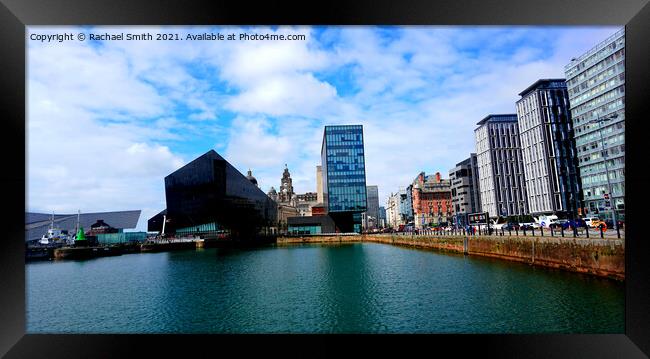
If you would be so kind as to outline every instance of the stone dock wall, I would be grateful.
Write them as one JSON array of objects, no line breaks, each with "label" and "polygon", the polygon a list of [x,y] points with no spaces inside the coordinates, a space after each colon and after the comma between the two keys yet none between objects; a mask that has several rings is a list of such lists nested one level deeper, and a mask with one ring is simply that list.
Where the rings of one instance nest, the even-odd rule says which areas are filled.
[{"label": "stone dock wall", "polygon": [[482,256],[526,263],[534,265],[584,273],[623,281],[625,277],[625,256],[624,239],[597,239],[545,237],[485,236],[429,236],[389,235],[360,235],[356,236],[316,236],[294,237],[278,237],[277,245],[283,245],[305,243],[328,243],[333,244],[359,242],[371,242],[405,246],[464,254]]}]

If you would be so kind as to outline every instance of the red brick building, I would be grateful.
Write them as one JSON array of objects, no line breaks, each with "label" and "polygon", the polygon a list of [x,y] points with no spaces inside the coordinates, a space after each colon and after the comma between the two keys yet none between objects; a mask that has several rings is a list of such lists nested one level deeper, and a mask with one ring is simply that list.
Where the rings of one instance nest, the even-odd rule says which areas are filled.
[{"label": "red brick building", "polygon": [[415,219],[414,221],[417,228],[425,228],[432,225],[447,224],[451,223],[453,212],[451,190],[451,184],[449,179],[442,179],[439,171],[434,175],[427,176],[423,171],[414,180],[412,186],[412,191],[413,211]]}]

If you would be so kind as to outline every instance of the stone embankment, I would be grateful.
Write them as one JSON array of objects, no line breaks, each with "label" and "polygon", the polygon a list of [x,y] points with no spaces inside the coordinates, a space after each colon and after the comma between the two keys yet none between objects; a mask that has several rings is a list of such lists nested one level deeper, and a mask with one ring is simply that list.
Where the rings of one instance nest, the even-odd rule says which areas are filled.
[{"label": "stone embankment", "polygon": [[597,239],[546,237],[488,236],[450,236],[370,235],[358,235],[356,236],[326,236],[280,237],[277,241],[278,245],[306,243],[327,243],[334,244],[358,242],[373,242],[452,252],[463,254],[489,257],[526,263],[533,265],[561,269],[624,281],[625,277],[625,250],[624,239]]}]

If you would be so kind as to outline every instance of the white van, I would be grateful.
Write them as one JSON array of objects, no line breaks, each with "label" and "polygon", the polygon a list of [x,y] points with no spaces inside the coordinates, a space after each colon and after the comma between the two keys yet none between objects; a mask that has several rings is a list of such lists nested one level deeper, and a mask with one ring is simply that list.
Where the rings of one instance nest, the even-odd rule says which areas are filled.
[{"label": "white van", "polygon": [[597,217],[585,217],[583,219],[588,227],[593,227],[592,222],[592,221],[597,220],[601,220]]},{"label": "white van", "polygon": [[546,216],[541,216],[535,219],[535,222],[539,224],[539,226],[548,228],[549,227],[554,223],[558,221],[558,217],[555,215],[550,215]]}]

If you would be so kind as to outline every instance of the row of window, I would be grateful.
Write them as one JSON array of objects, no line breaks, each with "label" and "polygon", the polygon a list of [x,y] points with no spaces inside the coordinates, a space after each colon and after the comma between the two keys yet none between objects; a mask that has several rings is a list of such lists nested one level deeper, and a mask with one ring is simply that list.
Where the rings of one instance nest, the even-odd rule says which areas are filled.
[{"label": "row of window", "polygon": [[354,156],[363,155],[363,145],[338,145],[336,146],[328,146],[326,153],[328,157],[335,156]]},{"label": "row of window", "polygon": [[321,234],[321,226],[319,225],[305,226],[296,226],[290,225],[288,228],[288,232],[291,234],[295,234],[299,235],[306,234]]},{"label": "row of window", "polygon": [[[579,172],[582,174],[586,174],[604,171],[606,169],[605,160],[601,162],[581,167]],[[616,166],[625,166],[625,157],[619,157],[617,158],[608,160],[607,167],[609,168],[613,168]]]},{"label": "row of window", "polygon": [[595,152],[587,156],[579,158],[579,163],[584,163],[600,159],[605,156],[614,156],[625,153],[625,148],[624,144],[619,146],[613,147],[603,151]]},{"label": "row of window", "polygon": [[[582,177],[582,181],[583,185],[588,186],[594,183],[599,183],[607,181],[607,177],[605,173],[598,173],[600,174],[595,174]],[[624,178],[624,174],[625,170],[623,169],[616,169],[618,170],[609,171],[609,177],[610,181]]]},{"label": "row of window", "polygon": [[325,137],[327,147],[335,147],[339,146],[344,148],[348,146],[358,146],[363,145],[363,140],[361,134],[355,133],[349,134],[327,134]]},{"label": "row of window", "polygon": [[[594,200],[590,197],[601,196],[606,193],[609,193],[608,186],[606,185],[599,185],[601,186],[583,188],[583,192],[586,200]],[[625,187],[625,182],[619,182],[617,183],[611,183],[611,192],[612,197],[615,196],[619,196],[624,195]]]},{"label": "row of window", "polygon": [[621,86],[598,97],[591,100],[576,108],[572,109],[572,114],[576,115],[573,120],[576,127],[583,124],[587,123],[592,120],[595,120],[622,108],[624,101],[625,88],[623,84]]},{"label": "row of window", "polygon": [[[624,72],[624,62],[622,61],[612,66],[597,74],[583,83],[586,86],[583,88],[588,88],[594,86],[599,83],[604,81],[607,79],[612,77],[619,72]],[[569,89],[569,93],[571,97],[576,96],[581,92],[581,88],[577,86]]]},{"label": "row of window", "polygon": [[[604,138],[603,142],[605,147],[613,146],[619,143],[623,143],[625,140],[625,133],[618,133],[620,134],[605,138]],[[586,152],[600,147],[601,142],[602,141],[598,140],[585,145],[578,148],[578,152]],[[612,132],[611,130],[607,132]]]},{"label": "row of window", "polygon": [[623,73],[618,76],[621,76],[621,79],[615,78],[609,80],[599,85],[592,88],[588,91],[576,97],[571,99],[571,103],[572,107],[576,108],[581,105],[588,100],[599,95],[611,90],[620,85],[620,81],[624,80],[624,75]]},{"label": "row of window", "polygon": [[612,134],[616,134],[621,133],[624,128],[623,121],[616,123],[604,123],[602,129],[598,123],[590,124],[589,127],[585,126],[584,131],[590,130],[590,132],[581,135],[576,138],[576,144],[579,149],[585,146],[589,146],[592,142],[597,141],[595,142],[600,143],[601,137],[601,133],[604,140],[608,139]]}]

